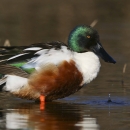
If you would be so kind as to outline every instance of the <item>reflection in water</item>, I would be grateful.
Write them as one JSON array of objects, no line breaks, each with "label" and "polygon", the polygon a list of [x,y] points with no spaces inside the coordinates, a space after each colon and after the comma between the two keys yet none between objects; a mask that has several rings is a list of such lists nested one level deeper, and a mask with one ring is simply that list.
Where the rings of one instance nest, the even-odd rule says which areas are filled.
[{"label": "reflection in water", "polygon": [[1,127],[1,130],[7,129],[16,130],[20,129],[23,130],[31,130],[29,129],[36,130],[44,130],[42,129],[49,130],[69,130],[67,129],[74,130],[83,130],[86,128],[89,130],[98,130],[99,126],[96,124],[96,120],[95,118],[91,118],[90,116],[86,118],[86,116],[84,119],[84,115],[89,115],[88,111],[83,111],[81,110],[83,109],[78,106],[73,104],[59,103],[53,102],[51,103],[47,103],[44,111],[40,111],[39,108],[39,104],[32,103],[30,104],[18,104],[12,109],[8,108],[7,111],[2,112],[1,114],[4,115],[0,120],[0,122],[3,122],[4,121],[5,126]]},{"label": "reflection in water", "polygon": [[9,129],[26,129],[27,127],[28,115],[27,114],[23,115],[25,114],[21,114],[17,112],[14,110],[13,109],[11,113],[6,113],[6,128]]},{"label": "reflection in water", "polygon": [[97,124],[96,123],[96,118],[93,118],[89,117],[87,118],[83,118],[83,121],[81,121],[74,125],[76,126],[80,126],[81,128],[81,130],[98,130],[99,129],[99,125]]}]

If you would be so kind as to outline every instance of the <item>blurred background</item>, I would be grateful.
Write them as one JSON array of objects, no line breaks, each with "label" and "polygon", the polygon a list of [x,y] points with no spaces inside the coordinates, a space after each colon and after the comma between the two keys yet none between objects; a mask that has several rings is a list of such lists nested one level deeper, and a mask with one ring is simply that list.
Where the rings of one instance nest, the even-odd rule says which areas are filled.
[{"label": "blurred background", "polygon": [[[39,0],[1,0],[0,3],[0,44],[2,45],[5,40],[9,39],[12,45],[25,45],[34,43],[39,42],[44,42],[48,41],[59,40],[65,42],[68,36],[71,29],[77,25],[85,24],[89,25],[96,19],[99,21],[95,27],[98,31],[101,37],[101,41],[106,40],[103,44],[107,44],[107,40],[113,39],[118,39],[120,43],[124,41],[124,37],[126,42],[128,42],[130,31],[130,2],[129,0],[72,0],[68,0],[64,1],[58,0],[54,1],[50,0],[43,0],[45,1]],[[117,42],[115,44],[119,45]]]}]

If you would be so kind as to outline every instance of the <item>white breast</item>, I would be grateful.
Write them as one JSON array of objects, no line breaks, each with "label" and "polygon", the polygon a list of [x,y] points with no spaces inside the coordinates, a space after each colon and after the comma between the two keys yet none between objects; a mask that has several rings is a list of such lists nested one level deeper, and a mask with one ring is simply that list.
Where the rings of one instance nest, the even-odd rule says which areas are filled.
[{"label": "white breast", "polygon": [[98,56],[93,53],[94,52],[90,52],[80,53],[74,52],[74,60],[76,63],[77,67],[83,74],[83,83],[81,84],[85,84],[90,82],[95,78],[96,78],[97,75],[100,69],[100,65],[101,67],[100,62]]}]

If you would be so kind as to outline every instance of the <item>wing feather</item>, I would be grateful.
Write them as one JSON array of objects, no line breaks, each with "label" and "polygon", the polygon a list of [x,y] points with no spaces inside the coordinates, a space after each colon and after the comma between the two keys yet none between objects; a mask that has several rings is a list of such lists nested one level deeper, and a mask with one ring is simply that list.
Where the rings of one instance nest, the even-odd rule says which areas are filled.
[{"label": "wing feather", "polygon": [[1,62],[5,61],[3,62],[7,61],[7,63],[10,63],[22,61],[25,60],[23,61],[28,61],[28,59],[30,59],[36,56],[36,52],[37,52],[41,50],[48,49],[52,49],[52,48],[56,50],[59,49],[61,49],[62,45],[63,46],[69,47],[67,45],[62,42],[58,41],[54,41],[56,42],[40,43],[38,43],[32,44],[28,46],[10,46],[8,47],[4,46],[0,46],[0,56],[2,59],[2,61],[0,61]]},{"label": "wing feather", "polygon": [[[64,46],[68,49],[69,49],[67,45],[61,42],[57,41],[56,42],[42,43],[38,43],[32,44],[28,46],[9,46],[11,47],[0,46],[0,73],[5,74],[12,74],[24,77],[28,77],[29,75],[25,69],[31,69],[26,67],[28,65],[32,66],[31,70],[29,71],[33,72],[33,70],[35,67],[35,63],[37,60],[38,58],[38,65],[36,67],[42,64],[40,63],[41,62],[43,64],[49,62],[47,61],[51,62],[51,61],[55,63],[55,59],[53,54],[56,53],[56,62],[59,62],[58,58],[59,59],[61,60],[63,58],[62,55],[60,56],[61,53],[58,53],[56,50],[63,50],[63,46]],[[55,52],[50,54],[52,56],[47,55],[52,48],[56,51],[53,51]],[[24,63],[24,65],[20,66],[18,66],[16,65],[20,63]],[[65,57],[64,54],[63,56]],[[40,59],[41,61],[39,61]]]},{"label": "wing feather", "polygon": [[13,66],[6,64],[4,65],[0,65],[0,74],[4,74],[5,75],[9,74],[18,76],[26,78],[29,77],[29,74],[24,71],[21,69],[14,66]]}]

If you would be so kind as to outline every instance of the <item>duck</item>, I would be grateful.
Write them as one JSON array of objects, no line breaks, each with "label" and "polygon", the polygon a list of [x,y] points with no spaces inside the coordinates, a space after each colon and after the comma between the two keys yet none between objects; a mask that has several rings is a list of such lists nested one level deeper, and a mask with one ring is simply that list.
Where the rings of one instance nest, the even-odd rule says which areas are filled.
[{"label": "duck", "polygon": [[1,75],[0,83],[1,91],[6,91],[18,97],[33,100],[39,100],[44,102],[51,101],[69,96],[69,95],[73,94],[79,90],[84,86],[89,83],[96,78],[99,72],[101,66],[99,58],[102,58],[106,62],[115,64],[116,62],[105,50],[101,44],[98,32],[92,27],[87,25],[79,25],[74,28],[70,33],[68,37],[68,45],[60,41],[55,41],[44,43],[36,43],[26,46],[12,46],[8,47],[0,46],[0,77]]}]

